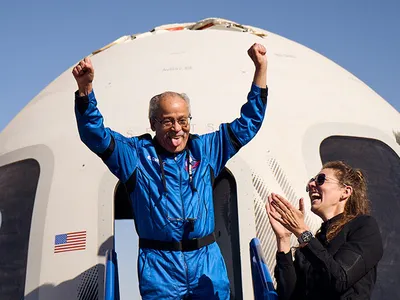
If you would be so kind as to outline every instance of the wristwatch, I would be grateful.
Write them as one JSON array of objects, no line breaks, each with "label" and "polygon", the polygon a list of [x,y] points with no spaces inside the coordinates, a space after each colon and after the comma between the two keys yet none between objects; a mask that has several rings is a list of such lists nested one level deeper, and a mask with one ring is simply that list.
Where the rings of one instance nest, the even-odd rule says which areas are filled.
[{"label": "wristwatch", "polygon": [[306,231],[302,233],[298,238],[299,245],[300,244],[307,243],[311,241],[311,240],[314,236],[312,232],[310,231]]}]

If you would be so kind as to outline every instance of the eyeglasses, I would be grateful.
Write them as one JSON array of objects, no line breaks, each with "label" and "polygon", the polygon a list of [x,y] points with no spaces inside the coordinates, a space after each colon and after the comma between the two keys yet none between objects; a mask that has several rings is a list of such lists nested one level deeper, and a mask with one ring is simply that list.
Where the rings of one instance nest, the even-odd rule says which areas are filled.
[{"label": "eyeglasses", "polygon": [[177,120],[176,120],[173,118],[165,118],[161,120],[154,118],[154,120],[161,124],[164,128],[172,128],[177,123],[182,127],[186,128],[185,127],[189,126],[192,116],[187,116],[189,117],[183,117]]},{"label": "eyeglasses", "polygon": [[[323,185],[325,182],[326,181],[338,183],[340,183],[340,181],[330,177],[327,177],[326,174],[322,173],[320,173],[315,177],[311,178],[306,186],[306,192],[309,192],[310,189],[309,186],[312,182],[315,182],[316,185],[319,186]],[[348,186],[346,184],[342,183],[344,186]]]}]

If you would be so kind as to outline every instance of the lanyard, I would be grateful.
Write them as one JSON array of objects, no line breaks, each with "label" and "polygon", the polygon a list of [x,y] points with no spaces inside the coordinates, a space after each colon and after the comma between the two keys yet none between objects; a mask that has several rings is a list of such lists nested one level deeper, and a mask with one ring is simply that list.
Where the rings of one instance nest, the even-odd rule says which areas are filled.
[{"label": "lanyard", "polygon": [[[192,164],[193,160],[191,156],[190,155],[189,150],[190,149],[186,148],[186,160],[188,168],[189,180],[189,181],[192,191],[197,191],[193,184],[193,166]],[[167,192],[167,190],[165,174],[164,168],[163,161],[160,155],[157,152],[157,154],[159,161],[161,171],[161,175],[164,188],[164,191]]]}]

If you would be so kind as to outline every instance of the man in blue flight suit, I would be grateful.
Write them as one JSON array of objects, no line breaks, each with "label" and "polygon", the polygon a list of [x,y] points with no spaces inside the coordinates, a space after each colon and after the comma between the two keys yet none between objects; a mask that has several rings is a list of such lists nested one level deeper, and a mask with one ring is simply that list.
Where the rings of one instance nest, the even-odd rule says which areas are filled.
[{"label": "man in blue flight suit", "polygon": [[173,92],[166,92],[151,98],[149,108],[149,119],[151,127],[155,134],[153,139],[149,134],[130,138],[125,137],[103,126],[103,118],[98,109],[92,85],[94,77],[94,69],[89,58],[85,58],[74,67],[72,72],[78,85],[78,90],[75,94],[75,112],[80,136],[82,141],[103,160],[110,170],[114,174],[126,185],[131,201],[136,228],[139,238],[138,274],[140,291],[143,299],[229,299],[230,295],[229,281],[224,261],[214,235],[214,217],[212,184],[214,176],[218,176],[228,160],[255,136],[262,124],[266,108],[267,96],[267,60],[265,47],[256,43],[247,51],[255,66],[254,77],[246,104],[242,105],[240,117],[229,123],[221,124],[218,131],[202,135],[190,135],[190,108],[188,99],[185,95]]}]

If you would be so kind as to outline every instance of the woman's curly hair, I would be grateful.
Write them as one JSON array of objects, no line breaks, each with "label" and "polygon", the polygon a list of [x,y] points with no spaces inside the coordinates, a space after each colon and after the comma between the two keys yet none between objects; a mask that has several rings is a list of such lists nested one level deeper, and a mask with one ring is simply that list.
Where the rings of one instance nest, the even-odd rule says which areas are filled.
[{"label": "woman's curly hair", "polygon": [[365,177],[360,169],[354,169],[342,161],[332,161],[324,164],[323,169],[333,169],[337,178],[343,185],[351,186],[353,190],[344,208],[343,217],[338,220],[329,226],[327,233],[327,240],[330,241],[341,231],[344,225],[359,215],[366,215],[370,213],[370,203],[367,196],[367,186]]}]

